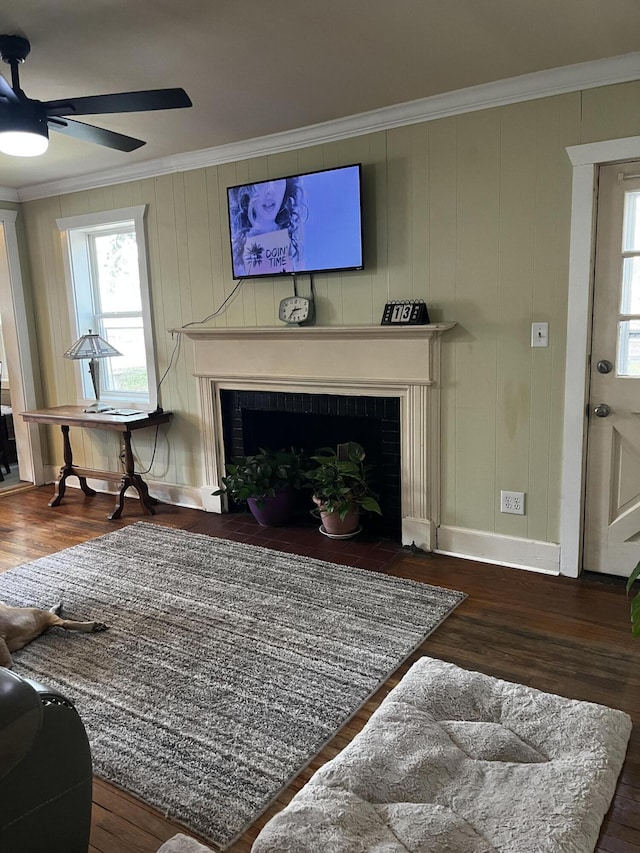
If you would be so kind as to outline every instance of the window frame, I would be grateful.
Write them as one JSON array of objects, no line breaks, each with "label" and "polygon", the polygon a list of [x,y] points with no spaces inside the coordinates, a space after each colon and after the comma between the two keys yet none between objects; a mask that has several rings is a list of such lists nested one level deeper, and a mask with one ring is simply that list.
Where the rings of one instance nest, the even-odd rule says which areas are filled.
[{"label": "window frame", "polygon": [[[632,238],[637,230],[636,215],[638,211],[638,205],[634,204],[632,210],[631,197],[640,197],[640,192],[636,190],[624,191],[623,210],[623,220],[620,251],[621,260],[618,305],[616,352],[616,374],[619,378],[636,380],[640,378],[640,374],[629,372],[630,354],[630,343],[632,338],[637,336],[637,331],[629,329],[632,321],[640,321],[640,313],[624,310],[625,306],[626,284],[626,260],[640,258],[640,247],[629,248],[629,244],[633,242]],[[631,303],[631,298],[626,301]]]},{"label": "window frame", "polygon": [[[115,407],[139,408],[145,411],[154,411],[158,404],[158,386],[156,362],[156,350],[152,317],[145,220],[147,205],[139,205],[131,207],[61,218],[55,220],[61,235],[70,318],[71,339],[69,346],[83,334],[87,333],[85,318],[89,315],[94,318],[93,305],[90,240],[91,235],[102,232],[111,232],[132,222],[138,249],[138,267],[148,383],[148,399],[135,396],[135,392],[124,397],[110,392],[101,393],[101,400]],[[82,367],[86,363],[81,359],[76,368],[76,384],[78,404],[85,404],[95,401],[88,371]]]}]

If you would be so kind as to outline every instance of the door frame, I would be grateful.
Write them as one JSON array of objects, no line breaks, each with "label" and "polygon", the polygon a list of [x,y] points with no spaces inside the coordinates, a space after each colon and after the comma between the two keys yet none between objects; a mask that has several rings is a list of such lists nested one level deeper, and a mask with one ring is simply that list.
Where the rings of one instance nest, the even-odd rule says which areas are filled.
[{"label": "door frame", "polygon": [[41,442],[37,425],[25,423],[19,416],[19,412],[37,408],[34,364],[32,355],[35,351],[28,319],[16,226],[17,211],[0,208],[0,251],[4,250],[2,263],[6,265],[6,275],[0,276],[0,310],[4,319],[3,326],[3,336],[10,377],[11,401],[14,417],[14,426],[20,478],[41,486],[45,481]]},{"label": "door frame", "polygon": [[573,169],[569,269],[563,439],[560,517],[560,574],[578,578],[582,568],[582,555],[586,477],[586,454],[589,365],[595,250],[595,226],[599,169],[600,165],[621,161],[640,160],[640,136],[566,147]]}]

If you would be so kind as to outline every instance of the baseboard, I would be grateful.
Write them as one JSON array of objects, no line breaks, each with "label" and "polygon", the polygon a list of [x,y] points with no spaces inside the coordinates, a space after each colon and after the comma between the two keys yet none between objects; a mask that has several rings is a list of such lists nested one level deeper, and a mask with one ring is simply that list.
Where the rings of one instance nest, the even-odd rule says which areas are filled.
[{"label": "baseboard", "polygon": [[429,519],[414,518],[406,516],[402,519],[402,545],[413,545],[425,551],[432,551],[436,543],[436,528],[434,522]]},{"label": "baseboard", "polygon": [[559,575],[560,544],[536,540],[507,536],[488,532],[443,525],[437,529],[437,545],[434,550],[441,554],[549,574]]},{"label": "baseboard", "polygon": [[[404,518],[402,533],[403,544],[411,544],[428,551],[433,549],[436,553],[548,574],[559,575],[560,546],[556,543],[506,536],[482,531],[443,525],[434,530],[433,521],[422,519]],[[212,497],[210,487],[203,488],[172,484],[160,481],[146,480],[151,495],[163,503],[218,513],[222,511],[220,497]],[[88,484],[100,493],[117,495],[116,483],[104,480],[89,479]],[[60,468],[49,465],[45,472],[48,483],[56,483]],[[76,477],[67,480],[67,488],[80,488]],[[129,489],[127,496],[138,497],[135,489]]]}]

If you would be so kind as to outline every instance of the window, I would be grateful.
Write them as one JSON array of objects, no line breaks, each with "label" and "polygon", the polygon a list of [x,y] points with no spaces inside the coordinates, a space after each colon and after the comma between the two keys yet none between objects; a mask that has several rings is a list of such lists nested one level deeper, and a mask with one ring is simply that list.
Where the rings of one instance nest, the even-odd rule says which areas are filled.
[{"label": "window", "polygon": [[[157,390],[144,231],[144,206],[65,218],[56,221],[68,244],[65,255],[72,319],[73,341],[90,330],[107,340],[122,355],[100,360],[101,401],[120,406],[154,408],[157,404]],[[86,400],[94,398],[88,371],[79,369],[80,396]]]},{"label": "window", "polygon": [[622,256],[622,280],[620,314],[618,325],[618,376],[640,376],[640,191],[625,192]]}]

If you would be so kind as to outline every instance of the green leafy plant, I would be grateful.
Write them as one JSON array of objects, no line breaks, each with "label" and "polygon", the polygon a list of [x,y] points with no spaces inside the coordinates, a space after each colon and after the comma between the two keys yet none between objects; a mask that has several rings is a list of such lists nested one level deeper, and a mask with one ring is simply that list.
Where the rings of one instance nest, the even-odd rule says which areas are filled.
[{"label": "green leafy plant", "polygon": [[[323,511],[331,513],[337,511],[342,521],[353,508],[353,504],[366,511],[383,514],[369,483],[370,466],[364,464],[365,452],[362,446],[354,441],[340,446],[345,451],[338,453],[335,449],[327,447],[319,448],[310,459],[316,465],[304,473],[307,484],[313,491],[314,496],[319,500]],[[319,516],[319,510],[315,509],[312,513]]]},{"label": "green leafy plant", "polygon": [[[630,609],[632,632],[633,637],[640,637],[640,592],[637,592],[631,600]],[[640,578],[640,562],[639,562],[628,579],[626,586],[627,595],[629,594],[635,581]]]},{"label": "green leafy plant", "polygon": [[250,498],[255,499],[258,507],[264,506],[265,499],[287,488],[298,489],[303,485],[303,455],[293,449],[289,451],[283,450],[274,451],[269,449],[260,448],[257,454],[232,458],[226,465],[226,475],[221,478],[222,487],[211,493],[217,495],[227,494],[237,503],[244,503]]}]

